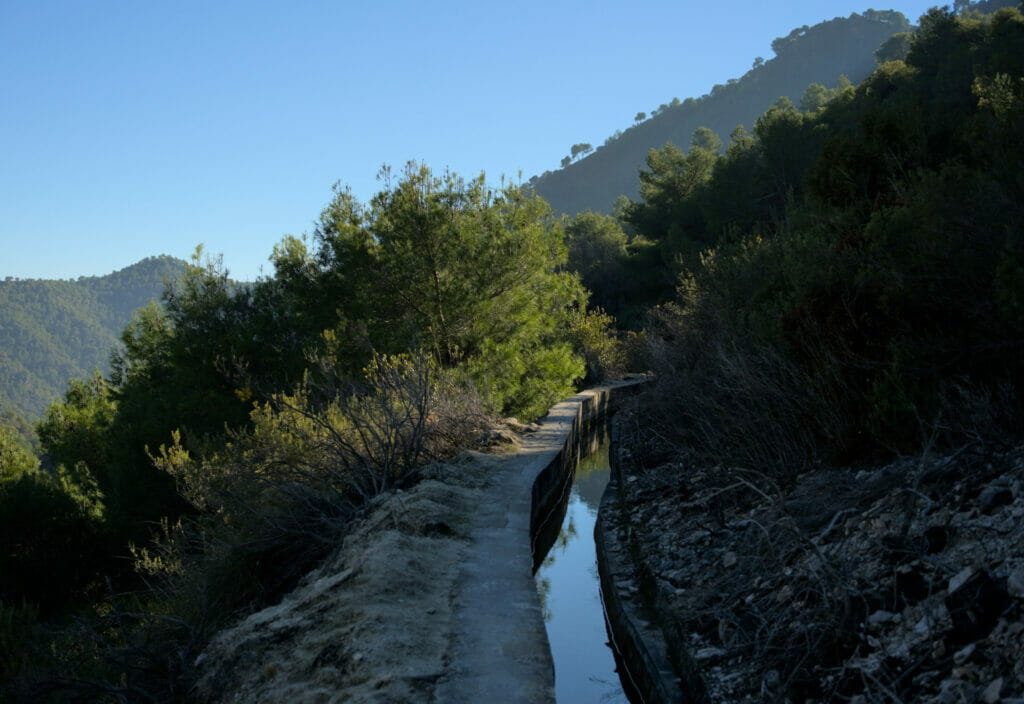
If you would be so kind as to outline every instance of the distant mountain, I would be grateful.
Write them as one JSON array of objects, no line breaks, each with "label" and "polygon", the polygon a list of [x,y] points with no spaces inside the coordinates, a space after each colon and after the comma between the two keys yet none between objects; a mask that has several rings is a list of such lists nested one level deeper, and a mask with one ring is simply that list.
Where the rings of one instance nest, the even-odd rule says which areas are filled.
[{"label": "distant mountain", "polygon": [[588,156],[562,169],[532,178],[529,184],[560,213],[575,214],[586,209],[609,213],[616,198],[621,195],[636,197],[639,191],[638,168],[644,165],[649,150],[671,142],[685,150],[689,147],[693,131],[701,126],[711,128],[727,145],[731,132],[742,123],[749,132],[757,118],[782,95],[797,104],[811,82],[833,87],[842,74],[855,84],[867,77],[876,67],[873,52],[892,35],[911,30],[912,26],[900,12],[870,10],[798,29],[772,43],[776,56],[765,62],[755,60],[755,66],[742,77],[713,87],[710,94],[660,106],[653,116],[612,137]]},{"label": "distant mountain", "polygon": [[167,280],[177,279],[185,271],[185,262],[169,256],[151,257],[108,275],[67,280],[17,279],[10,277],[0,282],[0,411],[8,408],[29,418],[38,417],[48,404],[62,394],[70,378],[85,376],[98,366],[106,374],[111,351],[119,344],[119,336],[135,310],[160,298]]}]

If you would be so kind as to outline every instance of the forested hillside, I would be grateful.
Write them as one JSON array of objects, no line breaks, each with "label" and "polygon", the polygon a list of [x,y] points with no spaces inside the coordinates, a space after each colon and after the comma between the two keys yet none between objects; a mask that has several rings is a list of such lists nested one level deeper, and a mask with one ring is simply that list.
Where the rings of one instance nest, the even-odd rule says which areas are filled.
[{"label": "forested hillside", "polygon": [[[580,267],[585,283],[599,291],[610,313],[625,318],[646,295],[648,306],[672,301],[657,311],[661,333],[674,343],[664,349],[683,356],[671,366],[695,374],[708,363],[708,381],[739,371],[712,352],[714,344],[767,365],[766,374],[794,364],[820,399],[831,398],[833,427],[820,428],[818,452],[858,455],[915,446],[925,424],[975,385],[1018,384],[1022,370],[1021,269],[1021,83],[1024,29],[1019,12],[1006,8],[987,18],[932,11],[924,17],[905,61],[886,62],[855,89],[850,87],[813,112],[801,112],[791,105],[774,105],[757,120],[750,134],[736,132],[723,153],[707,130],[696,130],[687,152],[672,145],[651,151],[640,174],[641,197],[620,209],[624,222],[639,234],[629,242],[612,220],[595,214],[580,218],[571,227],[570,252],[604,251],[598,268]],[[715,394],[690,392],[680,395],[692,413]],[[803,434],[814,426],[807,422],[793,427]],[[802,395],[799,384],[781,397]],[[596,246],[615,240],[617,248]]]},{"label": "forested hillside", "polygon": [[724,140],[739,124],[751,129],[755,120],[782,95],[799,105],[807,87],[813,83],[834,88],[842,74],[856,84],[877,66],[873,54],[890,36],[912,29],[908,21],[899,11],[869,11],[795,29],[787,36],[775,39],[771,45],[777,56],[766,61],[757,57],[751,70],[741,77],[713,87],[709,93],[698,98],[675,99],[652,110],[649,115],[638,105],[637,123],[612,136],[589,155],[556,171],[533,177],[530,183],[552,206],[555,211],[572,215],[585,210],[610,213],[618,196],[636,197],[639,192],[637,173],[651,148],[659,148],[668,142],[684,147],[689,144],[691,135],[697,127],[708,127]]},{"label": "forested hillside", "polygon": [[85,376],[97,367],[108,373],[110,354],[118,344],[120,335],[135,310],[160,297],[166,281],[178,278],[184,272],[184,262],[167,256],[149,258],[108,275],[67,280],[8,279],[0,282],[0,409],[7,408],[31,418],[38,417],[47,405],[60,396],[71,378]]}]

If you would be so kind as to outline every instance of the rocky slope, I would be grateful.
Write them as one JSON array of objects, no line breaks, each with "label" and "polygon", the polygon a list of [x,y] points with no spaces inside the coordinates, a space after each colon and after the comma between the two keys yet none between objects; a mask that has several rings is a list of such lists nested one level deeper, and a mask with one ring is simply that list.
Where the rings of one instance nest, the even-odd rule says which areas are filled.
[{"label": "rocky slope", "polygon": [[699,680],[690,688],[714,702],[805,701],[1024,702],[1024,447],[999,450],[976,443],[949,455],[906,458],[882,467],[815,471],[804,475],[787,488],[749,469],[692,465],[684,455],[671,454],[634,422],[621,454],[625,531],[630,535],[646,594],[660,613],[669,644],[696,660]]}]

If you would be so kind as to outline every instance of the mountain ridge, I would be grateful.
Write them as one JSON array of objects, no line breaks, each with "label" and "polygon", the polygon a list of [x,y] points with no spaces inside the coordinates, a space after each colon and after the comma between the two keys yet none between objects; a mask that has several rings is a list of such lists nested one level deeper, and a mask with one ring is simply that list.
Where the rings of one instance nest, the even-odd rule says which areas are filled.
[{"label": "mountain ridge", "polygon": [[104,276],[84,276],[77,279],[21,279],[9,276],[0,282],[0,407],[31,418],[39,416],[48,404],[62,394],[70,378],[85,376],[97,367],[104,373],[109,370],[109,354],[119,343],[120,334],[135,310],[159,299],[167,282],[179,277],[185,271],[185,262],[167,254],[146,258]]},{"label": "mountain ridge", "polygon": [[777,38],[772,44],[777,56],[756,65],[742,77],[713,87],[707,95],[661,106],[655,114],[612,137],[588,155],[562,169],[533,177],[528,184],[551,205],[555,212],[572,215],[587,210],[611,214],[614,201],[622,194],[635,199],[639,192],[638,172],[651,148],[659,148],[669,141],[683,148],[689,145],[693,130],[707,126],[727,143],[729,135],[741,123],[749,131],[758,117],[783,95],[797,104],[810,83],[834,86],[842,74],[856,85],[877,67],[873,53],[887,38],[914,27],[901,12],[868,10],[793,30],[787,37]]}]

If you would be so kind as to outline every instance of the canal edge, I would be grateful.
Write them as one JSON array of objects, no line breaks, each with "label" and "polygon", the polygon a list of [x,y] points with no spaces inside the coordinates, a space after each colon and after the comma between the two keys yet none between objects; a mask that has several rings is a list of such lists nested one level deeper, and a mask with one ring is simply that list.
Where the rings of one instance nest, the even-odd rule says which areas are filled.
[{"label": "canal edge", "polygon": [[554,701],[554,666],[533,574],[534,528],[561,498],[566,474],[573,472],[583,442],[595,423],[610,414],[622,393],[636,389],[647,378],[634,377],[593,387],[553,406],[535,431],[528,434],[515,454],[508,457],[487,492],[487,500],[474,512],[471,543],[460,567],[454,591],[453,633],[444,674],[438,680],[433,701],[455,704],[486,701],[522,702],[528,704]]},{"label": "canal edge", "polygon": [[595,542],[603,604],[610,634],[631,682],[645,704],[703,704],[709,701],[706,688],[696,664],[689,655],[679,633],[666,634],[658,623],[657,604],[648,603],[652,578],[637,567],[633,557],[628,518],[624,513],[619,491],[623,479],[619,419],[611,417],[609,461],[611,468],[611,477],[600,504],[595,529]]}]

